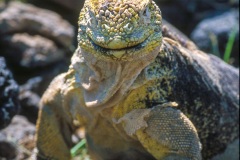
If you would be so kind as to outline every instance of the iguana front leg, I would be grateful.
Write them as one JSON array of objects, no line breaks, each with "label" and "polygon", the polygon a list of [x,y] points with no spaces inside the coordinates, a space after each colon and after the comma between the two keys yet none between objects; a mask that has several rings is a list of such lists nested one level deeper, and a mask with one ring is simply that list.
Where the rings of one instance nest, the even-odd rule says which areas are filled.
[{"label": "iguana front leg", "polygon": [[151,109],[140,109],[134,110],[127,114],[118,121],[123,123],[124,128],[127,134],[131,136],[136,135],[137,139],[140,141],[144,148],[157,159],[162,160],[201,160],[201,145],[195,128],[189,119],[180,111],[174,108],[159,105]]},{"label": "iguana front leg", "polygon": [[72,146],[71,137],[73,129],[72,129],[70,117],[68,117],[62,106],[62,98],[60,92],[59,86],[62,86],[64,79],[64,74],[63,74],[54,79],[49,88],[45,93],[41,101],[41,107],[37,124],[37,139],[38,159],[44,159],[44,160],[48,159],[55,160],[53,159],[60,160],[70,160],[70,149]]}]

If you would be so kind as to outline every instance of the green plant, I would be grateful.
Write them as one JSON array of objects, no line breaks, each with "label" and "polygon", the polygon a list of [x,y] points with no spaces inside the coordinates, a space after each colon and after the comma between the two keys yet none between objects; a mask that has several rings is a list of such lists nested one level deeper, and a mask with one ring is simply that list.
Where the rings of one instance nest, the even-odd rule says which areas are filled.
[{"label": "green plant", "polygon": [[231,32],[228,39],[228,42],[227,42],[224,54],[223,60],[228,63],[229,62],[232,51],[233,46],[237,33],[237,27],[235,26]]},{"label": "green plant", "polygon": [[81,154],[82,151],[86,149],[86,139],[83,139],[73,147],[70,152],[72,157],[76,157],[77,155]]},{"label": "green plant", "polygon": [[211,42],[212,48],[212,54],[213,54],[221,58],[227,63],[231,62],[230,61],[232,51],[235,40],[237,33],[237,27],[235,26],[232,30],[229,35],[228,40],[226,44],[225,50],[223,56],[223,58],[221,55],[219,50],[218,37],[213,33],[209,33],[209,37]]}]

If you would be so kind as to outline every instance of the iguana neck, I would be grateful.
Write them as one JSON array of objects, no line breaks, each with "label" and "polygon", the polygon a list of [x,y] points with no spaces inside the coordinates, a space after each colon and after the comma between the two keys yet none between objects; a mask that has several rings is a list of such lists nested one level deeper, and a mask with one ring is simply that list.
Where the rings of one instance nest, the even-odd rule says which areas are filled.
[{"label": "iguana neck", "polygon": [[99,109],[103,108],[110,107],[118,103],[124,96],[128,91],[130,87],[131,87],[138,76],[144,68],[154,61],[159,52],[160,46],[153,51],[148,54],[144,57],[137,59],[134,61],[126,62],[118,61],[114,62],[108,61],[104,61],[95,57],[95,56],[84,51],[83,49],[79,48],[75,54],[72,59],[72,65],[76,73],[76,77],[77,83],[79,83],[83,90],[83,94],[85,102],[86,107],[93,108],[91,107],[96,107]]}]

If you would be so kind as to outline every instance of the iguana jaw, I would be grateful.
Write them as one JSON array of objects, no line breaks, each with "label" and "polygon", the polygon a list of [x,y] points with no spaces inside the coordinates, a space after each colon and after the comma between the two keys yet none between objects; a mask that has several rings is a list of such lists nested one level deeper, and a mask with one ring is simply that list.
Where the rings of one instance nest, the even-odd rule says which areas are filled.
[{"label": "iguana jaw", "polygon": [[[88,1],[88,2],[80,14],[79,23],[79,46],[84,50],[89,53],[94,55],[98,58],[103,60],[114,61],[130,61],[138,59],[143,57],[154,50],[157,47],[161,45],[162,36],[161,29],[161,15],[158,8],[154,2],[145,0],[143,3],[142,8],[135,8],[134,5],[139,6],[127,0],[124,2],[117,1],[117,3],[108,3],[108,5],[104,4],[100,4],[98,8],[90,6],[91,0]],[[125,6],[124,11],[115,11],[114,8],[120,8],[117,6]],[[127,18],[123,19],[122,18],[126,11],[131,14]],[[110,14],[110,16],[106,16],[106,14]]]},{"label": "iguana jaw", "polygon": [[130,61],[138,59],[143,57],[147,54],[153,51],[156,47],[160,46],[161,42],[160,44],[161,37],[159,35],[154,34],[150,36],[144,41],[134,46],[118,49],[105,48],[94,43],[94,41],[89,38],[89,40],[91,44],[91,48],[86,46],[81,46],[82,48],[86,50],[90,53],[94,54],[95,56],[103,59],[107,59],[121,61]]}]

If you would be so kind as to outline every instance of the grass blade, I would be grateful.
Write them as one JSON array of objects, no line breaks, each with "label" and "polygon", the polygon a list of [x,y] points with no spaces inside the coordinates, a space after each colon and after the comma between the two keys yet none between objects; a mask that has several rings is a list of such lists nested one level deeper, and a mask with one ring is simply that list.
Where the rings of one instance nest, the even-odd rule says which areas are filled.
[{"label": "grass blade", "polygon": [[71,156],[74,157],[78,154],[78,151],[84,147],[86,143],[86,139],[82,139],[81,141],[72,148],[70,152],[71,152]]},{"label": "grass blade", "polygon": [[223,59],[224,59],[224,61],[228,63],[230,59],[231,54],[233,46],[237,33],[237,29],[235,26],[232,31],[230,33],[228,41],[226,47]]}]

